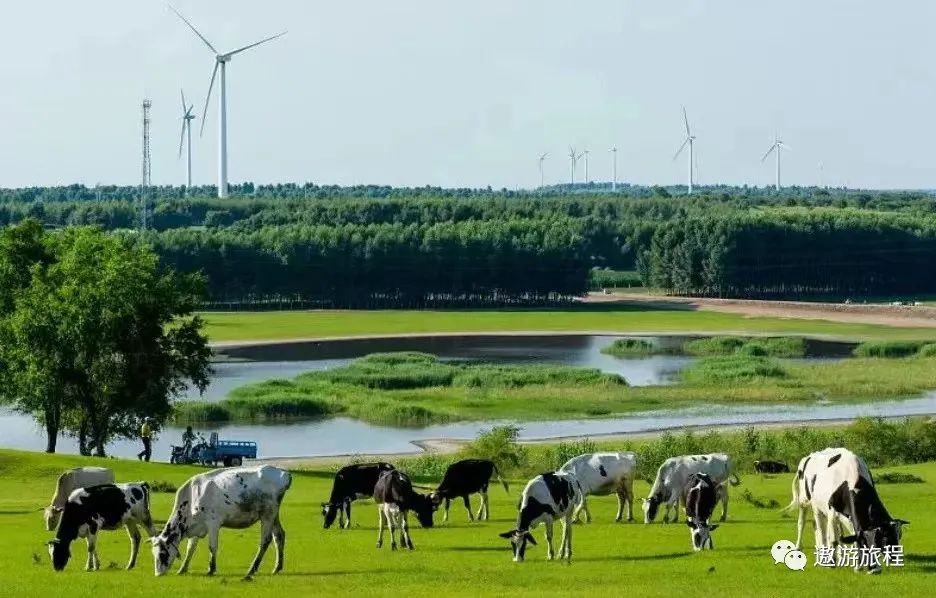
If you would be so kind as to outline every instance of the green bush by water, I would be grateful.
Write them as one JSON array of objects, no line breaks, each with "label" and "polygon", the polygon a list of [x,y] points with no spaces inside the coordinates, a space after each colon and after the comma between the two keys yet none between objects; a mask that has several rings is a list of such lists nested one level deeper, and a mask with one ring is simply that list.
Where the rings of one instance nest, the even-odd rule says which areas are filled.
[{"label": "green bush by water", "polygon": [[[924,347],[932,347],[932,344],[928,344],[923,341],[869,341],[859,344],[853,351],[854,355],[860,357],[893,358],[899,358],[913,356],[921,352]],[[927,348],[925,356],[931,356],[936,355],[936,348]]]},{"label": "green bush by water", "polygon": [[691,364],[680,373],[680,379],[685,382],[699,384],[718,384],[738,382],[749,382],[753,380],[764,378],[782,378],[786,376],[786,370],[776,361],[768,358],[743,355],[733,355],[725,357],[715,357],[705,358]]},{"label": "green bush by water", "polygon": [[798,358],[806,355],[806,340],[801,337],[751,337],[718,336],[687,341],[683,346],[683,353],[703,357],[732,355],[736,353],[753,356],[784,358]]}]

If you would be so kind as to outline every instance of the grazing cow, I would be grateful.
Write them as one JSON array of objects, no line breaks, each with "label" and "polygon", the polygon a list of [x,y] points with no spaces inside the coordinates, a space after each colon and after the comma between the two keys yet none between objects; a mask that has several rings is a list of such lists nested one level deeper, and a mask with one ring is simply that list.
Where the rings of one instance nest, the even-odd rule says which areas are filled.
[{"label": "grazing cow", "polygon": [[266,465],[261,466],[219,469],[194,476],[184,483],[177,492],[171,514],[161,533],[152,539],[155,573],[158,577],[163,575],[179,555],[179,544],[184,537],[188,539],[186,550],[178,574],[186,573],[199,539],[207,536],[210,554],[208,575],[213,575],[215,569],[220,528],[245,529],[260,521],[261,529],[259,548],[247,573],[248,578],[256,572],[272,538],[277,552],[273,574],[282,570],[284,556],[285,532],[280,522],[279,513],[282,501],[291,484],[290,472]]},{"label": "grazing cow", "polygon": [[409,511],[414,511],[422,528],[433,528],[433,513],[436,507],[430,496],[416,493],[408,476],[397,470],[389,470],[381,474],[374,488],[374,496],[378,509],[379,522],[377,548],[382,548],[384,523],[388,525],[391,541],[391,549],[396,551],[397,545],[394,536],[394,525],[398,524],[401,538],[400,545],[413,551],[414,546],[410,537],[407,516]]},{"label": "grazing cow", "polygon": [[559,551],[559,559],[565,558],[571,563],[572,551],[572,515],[582,499],[582,489],[574,473],[560,471],[553,473],[544,473],[535,477],[527,484],[522,493],[516,528],[499,536],[511,540],[514,562],[523,562],[527,542],[537,545],[530,531],[541,522],[545,524],[545,535],[547,543],[547,560],[552,560],[554,555],[552,541],[554,521],[560,518],[562,522],[562,539]]},{"label": "grazing cow", "polygon": [[54,531],[58,525],[61,514],[70,495],[76,488],[85,488],[105,484],[113,484],[115,480],[113,471],[107,468],[99,467],[78,467],[64,472],[58,477],[55,493],[49,506],[44,509],[44,518],[47,531]]},{"label": "grazing cow", "polygon": [[437,488],[430,496],[433,502],[437,507],[444,499],[444,511],[443,522],[447,522],[449,517],[449,509],[451,500],[462,497],[470,520],[475,521],[472,513],[469,494],[480,493],[480,505],[477,516],[478,520],[489,519],[488,487],[492,476],[496,474],[505,491],[509,492],[509,485],[501,477],[494,463],[490,460],[478,459],[467,459],[454,463],[448,467],[442,481]]},{"label": "grazing cow", "polygon": [[[902,527],[907,521],[892,518],[883,504],[876,491],[871,473],[864,461],[849,450],[842,448],[827,448],[804,457],[800,462],[792,486],[793,499],[786,511],[798,506],[797,536],[796,547],[801,547],[806,508],[811,508],[814,516],[816,545],[836,548],[840,543],[857,543],[859,548],[877,548],[883,551],[886,545],[899,545],[902,534]],[[839,532],[848,526],[854,531],[850,536],[839,537]],[[880,566],[870,566],[870,572],[880,572]]]},{"label": "grazing cow", "polygon": [[68,498],[62,511],[55,538],[47,543],[54,570],[61,571],[70,559],[70,545],[78,537],[86,538],[88,553],[85,570],[91,571],[99,569],[100,563],[96,549],[97,532],[101,530],[113,530],[125,525],[131,540],[130,558],[126,568],[131,570],[136,563],[141,535],[136,525],[143,525],[151,535],[156,534],[149,509],[150,497],[149,485],[144,482],[120,484],[107,484],[75,489]]},{"label": "grazing cow", "polygon": [[664,523],[669,521],[670,510],[674,511],[672,522],[678,521],[678,504],[682,496],[683,490],[689,478],[695,473],[706,473],[718,487],[718,497],[722,504],[721,522],[726,519],[728,506],[728,490],[725,481],[730,481],[731,485],[737,485],[741,482],[731,470],[730,456],[724,454],[709,454],[707,455],[691,455],[668,458],[659,468],[649,496],[643,503],[645,523],[651,523],[655,518],[660,504],[665,502]]},{"label": "grazing cow", "polygon": [[576,521],[583,510],[588,522],[592,520],[587,504],[587,495],[605,495],[616,493],[618,500],[618,508],[615,518],[616,523],[621,521],[625,502],[627,503],[628,521],[633,521],[633,484],[636,471],[636,455],[630,451],[622,453],[599,453],[585,454],[572,458],[562,466],[559,471],[574,473],[582,489],[582,499],[573,516]]},{"label": "grazing cow", "polygon": [[766,460],[764,461],[754,461],[754,468],[756,472],[766,474],[788,473],[790,470],[786,463]]},{"label": "grazing cow", "polygon": [[717,501],[718,487],[706,473],[694,473],[689,479],[684,489],[683,501],[686,512],[686,523],[690,530],[690,538],[694,551],[704,550],[706,543],[710,549],[714,549],[711,533],[719,526],[710,524],[710,519],[713,513]]},{"label": "grazing cow", "polygon": [[332,524],[337,516],[339,520],[339,527],[345,529],[351,527],[351,504],[355,499],[372,498],[377,480],[382,472],[395,469],[392,464],[381,462],[348,465],[340,469],[335,476],[330,497],[328,503],[322,503],[322,512],[324,520],[324,528],[328,529]]}]

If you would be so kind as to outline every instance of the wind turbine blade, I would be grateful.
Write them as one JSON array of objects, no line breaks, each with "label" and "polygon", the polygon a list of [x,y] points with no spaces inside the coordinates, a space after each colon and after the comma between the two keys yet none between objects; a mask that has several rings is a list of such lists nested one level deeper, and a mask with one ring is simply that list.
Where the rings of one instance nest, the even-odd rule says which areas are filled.
[{"label": "wind turbine blade", "polygon": [[779,146],[788,151],[792,151],[792,148],[785,143],[781,142],[779,145]]},{"label": "wind turbine blade", "polygon": [[689,136],[686,139],[675,154],[674,154],[673,158],[674,162],[679,156],[683,150],[688,144],[690,140]]},{"label": "wind turbine blade", "polygon": [[684,119],[687,136],[687,138],[691,136],[686,109],[684,105],[683,107]]},{"label": "wind turbine blade", "polygon": [[766,152],[762,158],[762,162],[766,160],[769,155],[774,151],[776,150],[777,146],[776,142],[775,144],[771,146],[769,150]]},{"label": "wind turbine blade", "polygon": [[547,159],[549,154],[547,153],[545,153],[541,155],[540,158],[541,161]]},{"label": "wind turbine blade", "polygon": [[206,97],[201,126],[200,129],[199,136],[202,136],[204,128],[206,121],[206,116],[207,110],[211,96],[212,91],[214,82],[217,74],[218,68],[220,63],[216,60],[213,72],[211,78],[208,91]]},{"label": "wind turbine blade", "polygon": [[181,157],[183,146],[184,139],[185,135],[185,129],[188,121],[183,118],[182,123],[179,147],[178,157]]},{"label": "wind turbine blade", "polygon": [[168,4],[169,8],[184,22],[189,26],[192,30],[207,46],[217,56],[218,52],[203,35],[180,13],[170,4]]},{"label": "wind turbine blade", "polygon": [[285,35],[288,31],[283,31],[283,32],[262,40],[227,53],[226,56],[233,56],[233,55],[267,42]]},{"label": "wind turbine blade", "polygon": [[184,95],[184,91],[180,89],[181,100],[183,112],[183,114],[186,114],[187,112],[186,104]]}]

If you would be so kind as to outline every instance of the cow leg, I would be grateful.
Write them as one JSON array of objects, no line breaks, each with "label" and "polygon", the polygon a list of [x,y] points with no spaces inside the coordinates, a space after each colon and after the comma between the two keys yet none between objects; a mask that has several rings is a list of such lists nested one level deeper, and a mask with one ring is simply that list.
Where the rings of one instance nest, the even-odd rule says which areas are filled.
[{"label": "cow leg", "polygon": [[470,521],[474,521],[474,517],[471,509],[470,498],[467,494],[463,496],[463,499]]},{"label": "cow leg", "polygon": [[628,477],[624,483],[624,488],[626,493],[627,507],[627,521],[631,523],[634,519],[633,510],[634,497],[633,484],[633,477]]},{"label": "cow leg", "polygon": [[588,506],[587,499],[583,494],[581,505],[581,509],[585,515],[585,519],[586,523],[591,523],[592,519]]},{"label": "cow leg", "polygon": [[483,519],[485,520],[489,519],[489,507],[487,489],[483,488],[479,493],[480,497],[480,506],[477,514],[477,518],[479,521]]},{"label": "cow leg", "polygon": [[409,529],[408,522],[407,512],[403,510],[402,514],[401,529],[401,533],[402,539],[401,544],[405,541],[405,545],[409,550],[413,550],[414,548],[413,542],[412,542]]},{"label": "cow leg", "polygon": [[126,567],[127,571],[133,569],[137,559],[141,537],[138,527],[133,523],[128,523],[126,527],[130,540],[131,549],[129,562]]},{"label": "cow leg", "polygon": [[187,572],[191,560],[197,547],[198,538],[194,537],[188,539],[186,551],[177,574],[183,574]]},{"label": "cow leg", "polygon": [[826,546],[825,534],[826,530],[826,524],[824,516],[817,510],[815,508],[813,511],[814,516],[815,546],[817,549],[821,546]]},{"label": "cow leg", "polygon": [[623,488],[619,488],[616,494],[618,501],[618,506],[615,518],[615,522],[620,522],[623,516],[623,512],[624,504],[626,497],[626,492]]},{"label": "cow leg", "polygon": [[385,516],[381,505],[378,505],[378,538],[376,546],[378,549],[382,547],[384,527],[384,522]]},{"label": "cow leg", "polygon": [[[258,569],[265,553],[272,539],[273,533],[273,522],[261,520],[261,535],[260,544],[256,555],[247,574],[248,577],[254,574]],[[217,542],[217,536],[215,536],[215,542]]]},{"label": "cow leg", "polygon": [[724,521],[727,519],[728,509],[728,489],[727,485],[722,484],[718,489],[718,496],[722,503],[722,513],[719,521]]},{"label": "cow leg", "polygon": [[343,506],[346,515],[345,522],[343,529],[349,529],[351,526],[351,500],[346,500]]},{"label": "cow leg", "polygon": [[396,517],[396,513],[388,511],[387,514],[387,523],[391,540],[391,550],[397,550],[397,546],[396,539],[394,535],[394,525]]},{"label": "cow leg", "polygon": [[450,500],[450,499],[445,497],[443,522],[447,522],[449,518]]},{"label": "cow leg", "polygon": [[282,570],[284,563],[284,559],[285,541],[286,537],[285,532],[278,515],[277,516],[273,525],[273,540],[276,550],[276,560],[273,572],[274,575]]},{"label": "cow leg", "polygon": [[[213,529],[209,529],[207,536],[209,553],[209,565],[207,573],[209,576],[214,574],[216,570],[216,565],[220,528],[215,528]],[[261,522],[261,534],[264,534],[264,526]],[[248,572],[248,576],[254,572],[252,571]]]},{"label": "cow leg", "polygon": [[560,559],[565,556],[567,563],[571,563],[572,551],[572,531],[571,518],[567,516],[562,519],[563,542],[563,546],[560,550]]},{"label": "cow leg", "polygon": [[666,521],[672,509],[672,513],[673,511],[672,518],[668,521],[673,522],[678,522],[679,516],[679,512],[680,500],[677,495],[676,500],[668,501],[665,514],[664,521]]},{"label": "cow leg", "polygon": [[798,508],[797,531],[797,536],[795,544],[796,549],[799,550],[802,546],[802,537],[805,526],[806,518],[805,520],[806,509],[801,506]]},{"label": "cow leg", "polygon": [[98,567],[96,551],[96,534],[89,532],[86,537],[87,551],[87,557],[85,571],[95,571]]},{"label": "cow leg", "polygon": [[553,560],[554,555],[553,546],[553,530],[554,522],[551,518],[544,523],[545,531],[545,535],[547,546],[547,560]]}]

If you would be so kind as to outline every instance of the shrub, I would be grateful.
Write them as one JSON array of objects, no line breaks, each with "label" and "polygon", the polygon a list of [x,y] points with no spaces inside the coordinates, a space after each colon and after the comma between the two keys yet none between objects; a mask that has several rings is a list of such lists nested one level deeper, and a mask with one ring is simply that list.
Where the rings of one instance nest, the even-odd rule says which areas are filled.
[{"label": "shrub", "polygon": [[576,440],[568,442],[561,442],[553,447],[546,449],[543,456],[543,465],[550,471],[556,471],[569,460],[577,456],[588,453],[593,453],[599,451],[597,446],[592,440],[587,439]]},{"label": "shrub", "polygon": [[781,378],[786,376],[786,372],[780,364],[768,358],[737,355],[732,356],[705,358],[688,366],[680,375],[685,382],[703,384],[745,382],[760,378]]},{"label": "shrub", "polygon": [[662,348],[647,340],[643,339],[636,339],[625,338],[621,339],[616,339],[612,344],[601,349],[602,353],[618,357],[635,356],[644,356],[653,355],[665,352]]},{"label": "shrub", "polygon": [[471,364],[462,366],[452,381],[453,386],[472,387],[490,386],[495,387],[520,387],[532,385],[560,384],[569,385],[626,384],[623,378],[614,374],[605,373],[597,369],[549,365],[507,365]]},{"label": "shrub", "polygon": [[177,491],[177,487],[173,484],[167,481],[161,480],[157,480],[149,483],[150,491],[157,493],[174,493]]},{"label": "shrub", "polygon": [[441,480],[449,466],[457,460],[453,455],[442,455],[431,453],[424,453],[414,457],[409,457],[399,460],[396,467],[414,478],[418,478],[436,480]]},{"label": "shrub", "polygon": [[494,462],[502,474],[523,470],[529,462],[529,451],[518,442],[520,428],[512,425],[505,426],[496,426],[483,432],[473,441],[465,446],[461,452],[465,457],[487,459]]},{"label": "shrub", "polygon": [[684,344],[682,349],[685,353],[702,357],[713,356],[726,356],[736,354],[752,356],[784,358],[794,358],[806,356],[807,350],[806,340],[801,337],[759,337],[755,338],[731,336],[719,336],[688,341]]},{"label": "shrub", "polygon": [[722,336],[718,336],[687,341],[682,348],[683,352],[690,355],[703,356],[723,356],[732,354],[745,344],[746,339],[742,337]]},{"label": "shrub", "polygon": [[860,357],[893,358],[898,358],[911,356],[917,353],[926,343],[919,341],[870,341],[859,344],[853,351],[854,355]]},{"label": "shrub", "polygon": [[929,343],[921,346],[917,353],[918,356],[923,357],[936,357],[936,343]]},{"label": "shrub", "polygon": [[322,379],[331,382],[384,390],[424,388],[451,385],[454,374],[453,366],[439,362],[435,356],[422,353],[403,352],[399,353],[372,354],[355,360],[346,366],[305,375],[313,379]]}]

